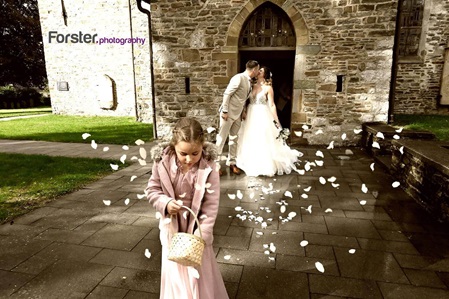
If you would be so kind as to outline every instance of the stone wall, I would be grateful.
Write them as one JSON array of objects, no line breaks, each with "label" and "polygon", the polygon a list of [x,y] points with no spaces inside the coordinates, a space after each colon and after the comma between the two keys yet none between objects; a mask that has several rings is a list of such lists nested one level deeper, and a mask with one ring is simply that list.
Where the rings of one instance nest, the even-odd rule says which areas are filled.
[{"label": "stone wall", "polygon": [[394,112],[400,114],[449,114],[449,106],[439,106],[440,88],[442,81],[442,73],[444,62],[444,52],[449,40],[449,1],[443,1],[434,0],[430,1],[425,1],[425,11],[423,23],[424,29],[425,42],[421,50],[420,57],[416,59],[401,59],[398,68],[397,81],[394,108]]},{"label": "stone wall", "polygon": [[[147,107],[150,96],[150,88],[147,71],[149,67],[148,50],[148,24],[146,16],[137,11],[133,13],[130,21],[130,10],[137,10],[134,0],[131,5],[128,0],[110,1],[63,1],[67,17],[67,25],[64,25],[61,0],[38,1],[44,45],[45,58],[53,112],[57,114],[88,115],[136,116],[136,99],[139,98],[139,106]],[[78,34],[81,30],[82,34],[97,34],[97,42],[103,37],[112,38],[128,38],[135,37],[146,38],[144,45],[126,43],[122,45],[118,43],[101,44],[97,43],[78,43],[68,40],[68,43],[59,43],[54,39],[50,43],[49,38],[49,31],[55,31],[59,34]],[[99,103],[111,89],[107,87],[102,87],[104,75],[112,79],[114,87],[114,98],[115,103],[113,109],[103,109]],[[59,91],[57,85],[59,81],[68,82],[69,91]],[[140,65],[135,66],[134,62]]]}]

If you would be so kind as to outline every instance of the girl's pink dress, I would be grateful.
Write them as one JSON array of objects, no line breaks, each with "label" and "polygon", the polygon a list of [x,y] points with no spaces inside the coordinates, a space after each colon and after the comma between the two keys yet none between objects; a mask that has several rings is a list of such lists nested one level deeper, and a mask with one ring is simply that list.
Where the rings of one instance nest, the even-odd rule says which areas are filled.
[{"label": "girl's pink dress", "polygon": [[[195,277],[196,272],[194,268],[180,265],[167,259],[170,240],[173,230],[173,224],[177,223],[178,231],[193,233],[188,230],[195,218],[186,210],[182,208],[176,217],[176,221],[169,223],[161,219],[160,223],[162,250],[161,286],[160,295],[160,299],[213,299],[229,299],[227,292],[220,272],[215,257],[214,251],[211,243],[205,246],[201,267],[197,270],[200,278]],[[198,181],[198,168],[200,163],[195,164],[187,173],[183,174],[177,163],[176,155],[171,155],[167,162],[170,170],[168,175],[173,187],[174,197],[178,200],[182,200],[184,205],[195,210],[192,206],[192,202],[195,192],[195,185]],[[200,208],[198,218],[204,212]],[[162,215],[165,219],[171,217],[168,215]],[[154,172],[157,168],[153,167],[153,177]],[[195,234],[199,234],[196,230]]]}]

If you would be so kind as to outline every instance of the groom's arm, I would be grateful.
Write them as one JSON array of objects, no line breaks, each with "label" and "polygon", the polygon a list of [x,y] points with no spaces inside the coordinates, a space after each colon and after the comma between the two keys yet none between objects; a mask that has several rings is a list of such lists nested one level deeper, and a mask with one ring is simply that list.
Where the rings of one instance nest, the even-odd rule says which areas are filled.
[{"label": "groom's arm", "polygon": [[240,83],[241,80],[239,75],[234,75],[231,79],[223,95],[223,102],[220,111],[224,112],[228,112],[230,99],[235,93],[238,90]]}]

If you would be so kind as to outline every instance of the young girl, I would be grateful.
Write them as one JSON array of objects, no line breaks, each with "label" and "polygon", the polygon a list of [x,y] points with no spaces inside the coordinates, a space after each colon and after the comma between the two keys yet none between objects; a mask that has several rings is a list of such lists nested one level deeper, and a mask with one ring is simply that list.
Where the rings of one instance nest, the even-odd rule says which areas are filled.
[{"label": "young girl", "polygon": [[[199,122],[191,118],[182,118],[176,124],[173,131],[173,137],[167,147],[158,146],[151,151],[154,161],[152,174],[146,190],[149,201],[162,216],[159,223],[162,252],[161,285],[160,298],[183,298],[207,299],[212,298],[219,299],[228,297],[221,274],[218,267],[212,245],[213,241],[213,229],[218,211],[220,192],[219,174],[214,161],[217,155],[214,145],[205,141],[204,132]],[[194,217],[185,209],[181,209],[182,205],[189,207],[196,213],[200,223],[202,236],[206,243],[204,250],[201,267],[195,270],[191,267],[183,266],[167,259],[171,236],[177,232],[188,232],[200,236]]]}]

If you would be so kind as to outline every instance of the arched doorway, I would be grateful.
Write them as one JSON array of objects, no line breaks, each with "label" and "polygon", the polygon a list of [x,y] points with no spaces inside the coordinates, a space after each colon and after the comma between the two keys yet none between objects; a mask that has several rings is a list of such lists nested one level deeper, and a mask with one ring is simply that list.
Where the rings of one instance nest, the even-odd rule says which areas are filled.
[{"label": "arched doorway", "polygon": [[239,38],[238,48],[239,52],[239,69],[243,70],[247,61],[251,59],[257,60],[260,64],[269,67],[273,75],[273,85],[275,101],[277,107],[279,119],[283,127],[290,128],[291,124],[294,73],[295,61],[295,50],[296,43],[295,30],[289,16],[278,6],[270,2],[266,2],[254,10],[248,17],[243,25]]}]

